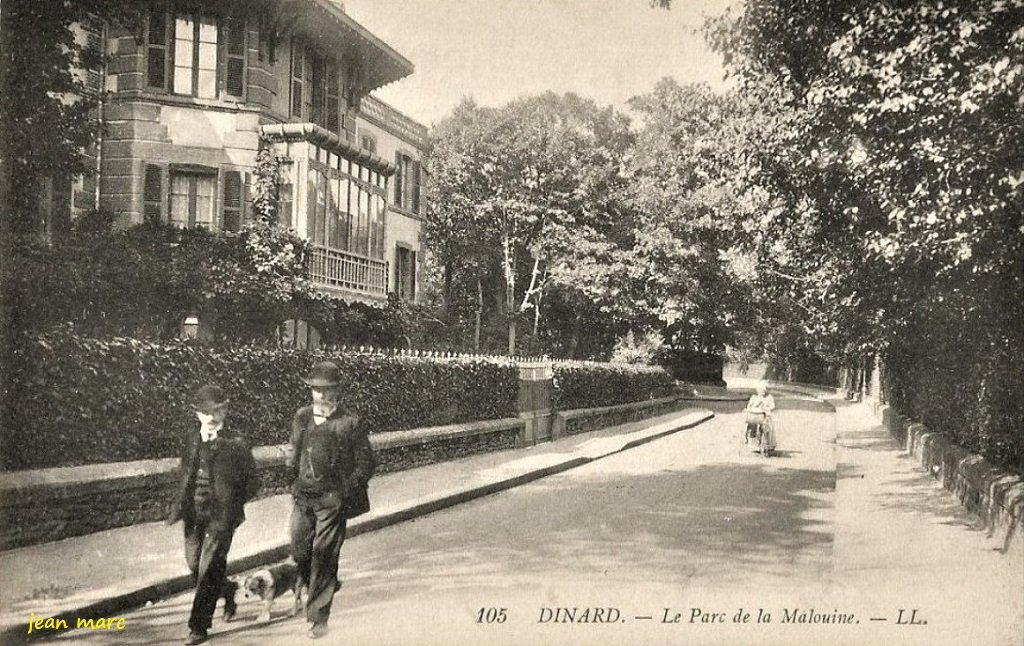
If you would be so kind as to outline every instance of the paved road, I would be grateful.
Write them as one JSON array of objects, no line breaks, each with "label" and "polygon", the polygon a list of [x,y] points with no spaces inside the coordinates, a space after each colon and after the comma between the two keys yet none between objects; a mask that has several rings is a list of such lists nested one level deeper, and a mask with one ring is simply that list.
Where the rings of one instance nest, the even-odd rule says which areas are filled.
[{"label": "paved road", "polygon": [[[1005,601],[1020,596],[1020,575],[949,499],[908,464],[895,473],[896,455],[854,410],[836,414],[817,402],[789,399],[778,416],[780,457],[765,460],[742,448],[741,415],[727,412],[712,422],[553,477],[351,540],[342,550],[344,586],[336,599],[331,631],[322,644],[675,644],[926,643],[1021,644],[1021,607]],[[102,644],[174,644],[183,640],[190,595],[181,595],[127,615],[123,632],[71,632],[57,641]],[[284,617],[288,602],[281,599],[271,625],[253,625],[257,604],[243,604],[235,624],[215,623],[211,644],[286,644],[306,642],[304,621]],[[546,621],[561,608],[576,608],[576,619],[597,617],[612,623]],[[908,540],[917,547],[909,552],[895,549]]]}]

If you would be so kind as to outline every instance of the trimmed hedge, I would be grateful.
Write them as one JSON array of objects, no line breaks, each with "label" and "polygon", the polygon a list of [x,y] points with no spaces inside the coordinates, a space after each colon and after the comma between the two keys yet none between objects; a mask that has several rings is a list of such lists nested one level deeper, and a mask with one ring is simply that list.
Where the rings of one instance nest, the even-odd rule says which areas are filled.
[{"label": "trimmed hedge", "polygon": [[632,364],[555,362],[554,367],[555,388],[553,405],[556,410],[567,410],[615,405],[669,396],[675,392],[675,381],[665,370],[659,367]]},{"label": "trimmed hedge", "polygon": [[[9,373],[0,438],[4,471],[180,456],[184,435],[196,425],[190,398],[199,385],[209,382],[220,384],[232,400],[230,422],[255,446],[287,443],[293,412],[309,401],[308,389],[300,379],[317,360],[334,360],[353,387],[345,390],[346,406],[360,416],[369,433],[374,433],[517,416],[519,392],[517,364],[503,358],[467,359],[331,353],[246,346],[221,349],[181,342],[162,344],[132,339],[98,339],[78,337],[66,330],[21,339]],[[559,410],[605,406],[664,397],[674,392],[674,380],[660,367],[589,363],[554,363],[555,387],[553,406]]]},{"label": "trimmed hedge", "polygon": [[332,355],[322,352],[242,347],[221,350],[183,343],[159,344],[130,339],[99,340],[78,337],[62,331],[23,340],[16,352],[2,427],[3,469],[13,470],[179,456],[185,433],[196,424],[190,405],[195,388],[208,381],[220,384],[232,399],[230,422],[255,446],[286,443],[294,411],[309,400],[308,389],[300,379],[317,360],[334,360],[354,387],[346,391],[346,405],[360,416],[370,433],[516,416],[519,377],[514,364],[491,361],[463,361],[377,355]]}]

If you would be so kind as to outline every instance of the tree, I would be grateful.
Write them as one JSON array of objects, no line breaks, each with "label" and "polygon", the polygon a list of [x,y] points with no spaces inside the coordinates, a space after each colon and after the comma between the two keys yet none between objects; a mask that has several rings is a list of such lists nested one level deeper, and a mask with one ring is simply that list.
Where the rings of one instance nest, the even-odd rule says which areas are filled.
[{"label": "tree", "polygon": [[[443,268],[446,299],[450,307],[458,279],[463,278],[462,295],[472,294],[479,318],[485,304],[484,286],[493,286],[499,276],[500,309],[506,320],[508,353],[515,353],[518,318],[532,312],[534,336],[539,332],[542,305],[550,286],[551,269],[579,239],[591,236],[601,221],[607,219],[607,176],[618,171],[618,156],[629,140],[626,118],[571,94],[560,96],[549,94],[517,100],[500,109],[480,108],[467,101],[435,129],[431,158],[432,184],[427,237]],[[475,283],[469,291],[465,282]]]},{"label": "tree", "polygon": [[42,223],[36,216],[36,196],[39,178],[66,178],[88,171],[82,163],[84,149],[93,141],[98,125],[91,112],[96,104],[95,94],[88,91],[78,70],[98,68],[103,53],[77,40],[70,28],[74,23],[92,23],[104,18],[129,20],[130,3],[117,0],[64,0],[42,3],[31,0],[10,0],[0,15],[0,56],[3,60],[0,93],[2,100],[1,137],[4,143],[3,159],[0,165],[0,192],[2,196],[3,238],[37,236],[42,229]]},{"label": "tree", "polygon": [[851,358],[866,351],[884,353],[889,359],[892,395],[939,430],[946,429],[972,447],[1024,469],[1024,442],[1013,428],[1020,416],[1020,369],[1024,354],[1022,288],[1024,284],[1024,143],[1024,4],[1021,0],[880,2],[867,1],[806,3],[795,0],[751,0],[739,11],[711,21],[706,32],[740,82],[741,90],[768,106],[779,106],[785,119],[747,147],[754,171],[745,177],[750,190],[763,191],[770,203],[748,240],[766,291],[795,306],[807,343],[833,359]]}]

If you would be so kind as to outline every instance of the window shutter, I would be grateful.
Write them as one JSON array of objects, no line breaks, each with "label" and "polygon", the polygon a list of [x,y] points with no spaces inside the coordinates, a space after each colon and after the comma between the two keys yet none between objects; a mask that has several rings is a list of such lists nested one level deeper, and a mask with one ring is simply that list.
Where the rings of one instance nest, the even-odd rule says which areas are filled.
[{"label": "window shutter", "polygon": [[307,83],[310,90],[310,104],[308,112],[310,121],[325,128],[325,117],[324,113],[326,85],[326,66],[325,61],[322,57],[314,55],[310,57],[309,74],[307,78],[311,82]]},{"label": "window shutter", "polygon": [[396,169],[394,175],[394,204],[398,207],[402,208],[403,181],[404,167],[402,154],[399,152],[395,152],[395,165]]},{"label": "window shutter", "polygon": [[408,254],[410,266],[409,271],[408,298],[411,301],[415,299],[416,291],[416,257],[417,253],[411,250]]},{"label": "window shutter", "polygon": [[227,40],[226,55],[225,88],[227,94],[241,99],[244,95],[244,88],[246,49],[246,26],[244,18],[232,17],[227,22],[225,34]]},{"label": "window shutter", "polygon": [[422,167],[419,161],[412,162],[413,187],[411,191],[411,199],[412,201],[410,210],[414,213],[420,213],[422,184]]},{"label": "window shutter", "polygon": [[242,185],[241,224],[246,224],[250,222],[252,217],[252,211],[251,207],[252,201],[252,178],[251,173],[247,172],[243,174]]},{"label": "window shutter", "polygon": [[291,63],[292,69],[291,74],[292,78],[291,85],[291,116],[302,117],[304,75],[304,50],[298,42],[293,39],[292,46],[292,52]]},{"label": "window shutter", "polygon": [[163,10],[151,11],[149,15],[147,34],[147,86],[163,90],[167,90],[168,36],[167,14]]},{"label": "window shutter", "polygon": [[325,125],[326,129],[335,134],[340,134],[340,101],[339,97],[340,85],[339,71],[336,62],[332,60],[327,60],[326,89],[326,103],[325,107],[326,113]]},{"label": "window shutter", "polygon": [[227,171],[224,176],[223,214],[222,223],[223,229],[227,231],[239,231],[242,217],[242,180],[240,171]]},{"label": "window shutter", "polygon": [[163,195],[162,184],[162,167],[151,164],[146,164],[144,174],[143,201],[143,210],[144,220],[148,223],[158,223],[162,221],[162,199]]}]

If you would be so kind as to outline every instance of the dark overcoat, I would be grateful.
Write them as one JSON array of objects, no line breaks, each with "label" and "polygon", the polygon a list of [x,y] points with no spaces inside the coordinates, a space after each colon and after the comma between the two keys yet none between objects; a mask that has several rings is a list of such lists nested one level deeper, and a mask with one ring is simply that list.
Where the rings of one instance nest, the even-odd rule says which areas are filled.
[{"label": "dark overcoat", "polygon": [[339,408],[319,426],[315,424],[312,406],[306,406],[298,410],[293,419],[291,442],[291,451],[288,462],[293,491],[298,498],[304,495],[300,478],[300,464],[303,452],[309,452],[308,458],[323,479],[322,489],[315,497],[325,505],[336,499],[341,506],[344,518],[351,518],[369,512],[368,483],[376,468],[376,460],[366,432],[360,424],[358,418]]},{"label": "dark overcoat", "polygon": [[[251,450],[247,443],[230,432],[226,426],[219,431],[216,449],[212,452],[210,466],[213,489],[212,493],[213,503],[209,528],[216,530],[233,530],[245,520],[244,504],[254,497],[259,490],[260,482]],[[194,486],[199,463],[198,454],[202,439],[198,429],[188,433],[181,461],[181,478],[168,522],[182,520],[187,524],[194,523]]]}]

